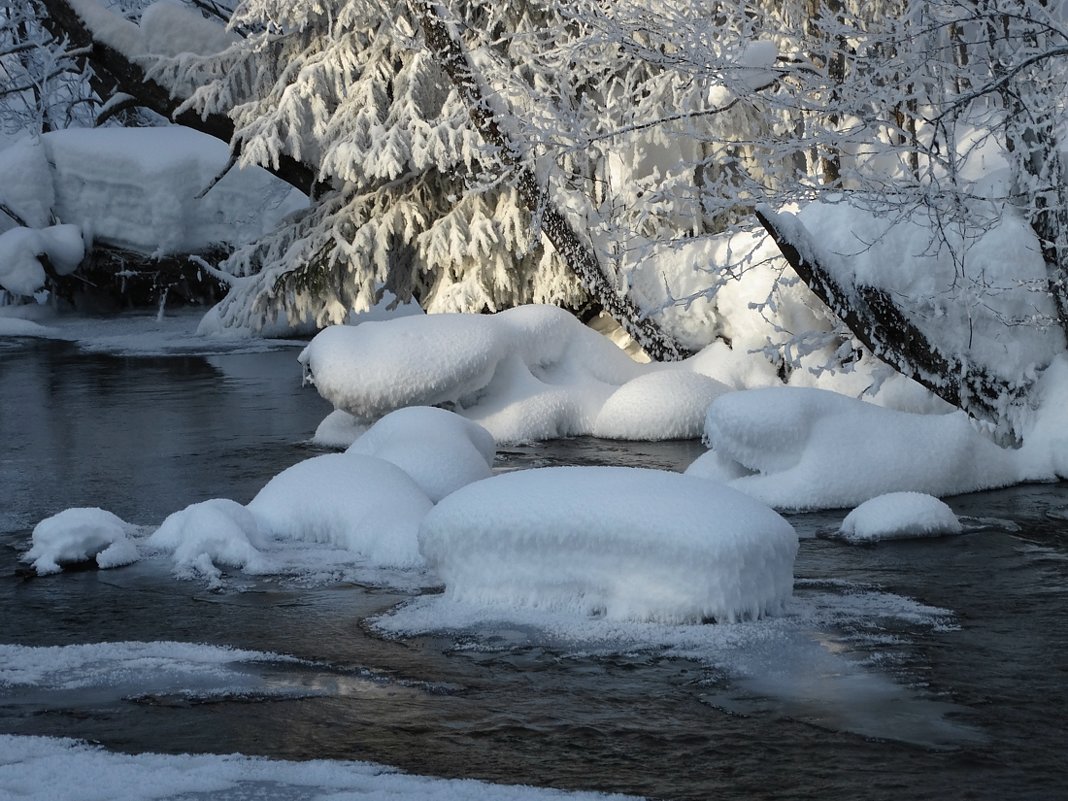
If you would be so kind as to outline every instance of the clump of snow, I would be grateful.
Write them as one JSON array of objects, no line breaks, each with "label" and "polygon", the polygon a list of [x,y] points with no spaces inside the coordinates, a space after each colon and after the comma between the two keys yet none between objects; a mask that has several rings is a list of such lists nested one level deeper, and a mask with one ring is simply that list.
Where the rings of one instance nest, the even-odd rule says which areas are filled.
[{"label": "clump of snow", "polygon": [[348,448],[347,453],[374,456],[396,465],[406,472],[434,503],[463,486],[489,476],[496,449],[494,438],[485,428],[449,411],[430,407],[408,407],[393,412],[380,419]]},{"label": "clump of snow", "polygon": [[592,429],[593,436],[614,439],[649,440],[697,438],[701,436],[708,407],[714,399],[731,390],[730,386],[702,374],[680,370],[665,370],[640,376],[622,385],[602,405]]},{"label": "clump of snow", "polygon": [[612,467],[557,467],[507,473],[469,485],[444,499],[424,520],[418,538],[427,561],[446,582],[446,596],[457,601],[495,606],[555,609],[610,618],[670,622],[753,619],[780,611],[791,595],[797,538],[792,526],[766,506],[728,488],[665,471]]},{"label": "clump of snow", "polygon": [[319,424],[310,442],[321,447],[344,449],[351,445],[358,437],[368,430],[369,425],[357,419],[347,412],[339,409],[329,413]]},{"label": "clump of snow", "polygon": [[1068,356],[1062,354],[1041,374],[1036,391],[1038,408],[1032,418],[1030,427],[1024,432],[1022,446],[1017,454],[1027,479],[1033,481],[1046,481],[1068,478]]},{"label": "clump of snow", "polygon": [[[3,177],[0,187],[0,202],[19,216],[21,223],[34,228],[43,228],[50,224],[51,210],[55,201],[52,174],[40,136],[23,140],[12,146],[0,148],[0,173]],[[6,214],[0,212],[0,232],[19,223],[14,220],[9,220]]]},{"label": "clump of snow", "polygon": [[914,491],[941,496],[1004,486],[1022,481],[1026,475],[1015,452],[1003,450],[977,432],[963,413],[924,415],[896,411],[820,389],[779,387],[731,393],[714,400],[708,412],[705,435],[716,456],[701,456],[686,472],[722,478],[732,472],[748,474],[729,480],[729,485],[777,508],[794,510],[850,507],[887,492]]},{"label": "clump of snow", "polygon": [[46,256],[57,274],[65,275],[74,271],[84,257],[84,244],[79,227],[67,224],[51,226],[39,229],[16,227],[0,234],[0,287],[16,295],[32,296],[45,286],[46,273],[39,257]]},{"label": "clump of snow", "polygon": [[127,537],[133,528],[111,512],[98,508],[78,508],[67,509],[40,522],[33,530],[31,548],[21,559],[30,563],[39,575],[59,573],[64,565],[95,560],[99,568],[112,568],[136,562],[139,558],[138,547]]},{"label": "clump of snow", "polygon": [[418,526],[433,504],[416,482],[399,467],[382,459],[360,454],[327,454],[300,462],[274,477],[247,506],[267,533],[276,538],[329,544],[355,552],[371,565],[386,567],[419,567],[423,565],[417,542]]},{"label": "clump of snow", "polygon": [[927,494],[912,492],[894,492],[872,498],[855,508],[846,516],[839,529],[840,536],[850,542],[873,542],[878,540],[929,537],[961,533],[962,525],[950,507],[939,499]]},{"label": "clump of snow", "polygon": [[219,498],[194,504],[170,515],[148,539],[149,545],[173,554],[176,574],[183,577],[202,576],[216,582],[221,575],[219,565],[243,569],[251,573],[269,572],[269,564],[259,549],[266,544],[256,519],[247,508],[231,500]]}]

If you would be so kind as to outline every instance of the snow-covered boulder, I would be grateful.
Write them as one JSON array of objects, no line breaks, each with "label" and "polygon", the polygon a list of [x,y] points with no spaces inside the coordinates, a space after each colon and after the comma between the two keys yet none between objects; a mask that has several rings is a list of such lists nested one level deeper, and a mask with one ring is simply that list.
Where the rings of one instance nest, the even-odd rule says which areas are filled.
[{"label": "snow-covered boulder", "polygon": [[248,505],[265,531],[276,538],[328,544],[356,552],[368,565],[386,567],[416,567],[424,564],[418,548],[417,534],[420,523],[433,504],[411,477],[396,465],[372,456],[345,453],[319,456],[298,463],[275,476]]},{"label": "snow-covered boulder", "polygon": [[30,296],[45,287],[46,273],[39,257],[46,256],[57,274],[65,275],[74,271],[84,257],[84,245],[79,227],[72,225],[56,225],[38,229],[16,227],[0,234],[0,287],[16,295]]},{"label": "snow-covered boulder", "polygon": [[447,597],[480,605],[534,607],[624,619],[672,622],[751,619],[777,612],[791,596],[797,537],[791,525],[765,505],[728,488],[666,471],[615,467],[553,467],[507,473],[469,485],[444,499],[424,520],[418,537],[425,558],[445,581]]},{"label": "snow-covered boulder", "polygon": [[978,433],[964,414],[922,415],[891,410],[825,390],[783,387],[729,393],[716,399],[709,409],[704,433],[716,456],[703,455],[687,472],[697,477],[706,472],[706,459],[717,461],[711,472],[721,478],[746,473],[730,480],[729,485],[779,509],[849,508],[886,492],[913,491],[942,496],[1010,485],[1026,476],[1016,453],[1002,449]]},{"label": "snow-covered boulder", "polygon": [[132,527],[110,512],[99,508],[79,508],[67,509],[38,523],[31,534],[32,542],[30,550],[21,558],[30,563],[39,575],[59,573],[63,565],[86,562],[94,560],[100,568],[112,568],[136,562],[139,558],[138,548],[128,537]]},{"label": "snow-covered boulder", "polygon": [[266,544],[256,519],[247,508],[231,500],[219,498],[194,504],[168,516],[161,525],[148,539],[148,545],[172,553],[175,564],[175,572],[180,576],[197,575],[216,580],[220,576],[219,566],[238,568],[251,573],[268,572],[268,565],[260,549]]},{"label": "snow-covered boulder", "polygon": [[606,400],[597,415],[591,434],[603,438],[640,440],[691,439],[700,437],[703,431],[707,410],[714,399],[731,390],[726,384],[699,373],[675,369],[648,373],[625,383]]},{"label": "snow-covered boulder", "polygon": [[851,511],[842,522],[838,535],[849,542],[868,543],[881,540],[929,537],[961,533],[962,525],[948,505],[933,496],[915,492],[895,492],[875,497],[865,502]]},{"label": "snow-covered boulder", "polygon": [[434,503],[462,486],[490,476],[496,449],[494,438],[485,428],[449,411],[431,407],[407,407],[388,414],[373,425],[348,448],[347,453],[378,457],[396,465],[406,472]]}]

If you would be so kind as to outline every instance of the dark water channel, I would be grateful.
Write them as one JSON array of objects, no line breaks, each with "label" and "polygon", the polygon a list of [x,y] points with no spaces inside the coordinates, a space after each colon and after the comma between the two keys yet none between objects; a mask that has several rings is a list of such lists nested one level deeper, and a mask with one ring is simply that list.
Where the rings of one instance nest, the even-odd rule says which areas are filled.
[{"label": "dark water channel", "polygon": [[[249,665],[243,692],[171,693],[122,685],[90,691],[0,690],[0,733],[80,737],[123,751],[244,753],[291,759],[369,759],[417,773],[642,794],[660,798],[907,799],[1051,799],[1068,797],[1068,524],[1068,486],[1026,486],[949,500],[957,513],[994,521],[963,537],[856,547],[812,535],[840,521],[840,512],[793,517],[804,538],[796,570],[801,603],[839,596],[851,612],[799,622],[796,637],[839,660],[829,667],[805,657],[786,667],[769,658],[768,675],[789,674],[788,693],[758,670],[739,683],[730,669],[645,647],[599,654],[538,641],[536,637],[475,632],[390,639],[373,632],[364,620],[409,597],[403,593],[339,583],[303,587],[261,579],[222,593],[171,576],[166,565],[148,560],[124,569],[29,579],[16,575],[17,560],[36,521],[70,506],[101,506],[132,522],[149,525],[192,502],[220,496],[246,502],[275,473],[316,451],[304,443],[328,409],[312,389],[301,389],[293,349],[254,354],[148,357],[89,354],[68,343],[0,339],[0,644],[44,646],[131,641],[197,642],[288,654],[309,661]],[[581,439],[508,450],[499,457],[502,468],[549,464],[622,464],[681,469],[702,450],[696,443],[637,444]],[[949,611],[949,624],[863,612],[881,594]]]}]

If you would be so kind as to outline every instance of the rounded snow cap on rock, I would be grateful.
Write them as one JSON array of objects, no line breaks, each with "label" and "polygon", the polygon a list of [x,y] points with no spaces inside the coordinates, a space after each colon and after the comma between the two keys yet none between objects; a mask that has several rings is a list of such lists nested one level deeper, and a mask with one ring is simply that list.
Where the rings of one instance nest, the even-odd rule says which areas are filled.
[{"label": "rounded snow cap on rock", "polygon": [[61,572],[62,565],[95,560],[100,568],[119,567],[139,560],[138,548],[126,537],[130,526],[112,513],[103,509],[78,507],[64,510],[39,522],[32,532],[32,547],[23,557],[23,561],[31,562],[39,575]]},{"label": "rounded snow cap on rock", "polygon": [[779,611],[791,596],[797,537],[791,525],[767,506],[732,489],[703,480],[664,471],[617,467],[550,467],[503,474],[464,487],[443,500],[424,520],[419,535],[421,552],[446,583],[446,595],[460,601],[495,606],[537,607],[612,618],[674,623],[708,621],[730,622],[751,619]]},{"label": "rounded snow cap on rock", "polygon": [[917,492],[895,492],[878,496],[859,505],[845,517],[838,532],[841,537],[851,542],[873,542],[886,539],[919,538],[961,533],[962,525],[949,506],[934,496]]}]

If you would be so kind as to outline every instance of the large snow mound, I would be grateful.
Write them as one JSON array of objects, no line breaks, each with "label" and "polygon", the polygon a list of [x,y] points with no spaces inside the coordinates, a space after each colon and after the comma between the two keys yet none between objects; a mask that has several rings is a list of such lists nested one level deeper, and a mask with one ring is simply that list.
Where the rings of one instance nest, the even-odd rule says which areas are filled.
[{"label": "large snow mound", "polygon": [[31,534],[32,544],[30,549],[21,559],[30,563],[39,575],[59,573],[63,565],[93,561],[101,568],[112,568],[136,562],[139,558],[138,547],[127,537],[133,528],[112,513],[102,509],[77,507],[67,509],[38,523]]},{"label": "large snow mound", "polygon": [[328,544],[355,552],[371,565],[385,567],[419,567],[424,564],[418,548],[417,533],[422,519],[433,503],[409,475],[392,463],[372,456],[345,453],[319,456],[298,463],[278,474],[247,505],[268,534],[277,538]]},{"label": "large snow mound", "polygon": [[842,538],[852,542],[873,542],[878,540],[929,537],[961,533],[962,525],[948,505],[933,496],[914,492],[896,492],[875,497],[865,502],[851,511],[840,525],[839,534]]},{"label": "large snow mound", "polygon": [[431,407],[408,407],[388,414],[373,425],[348,448],[347,453],[378,457],[403,469],[427,495],[435,503],[462,486],[490,476],[496,449],[494,438],[485,428],[449,411]]},{"label": "large snow mound", "polygon": [[824,390],[806,388],[778,387],[735,392],[717,398],[709,408],[704,436],[714,451],[701,457],[686,471],[689,475],[729,481],[729,485],[779,509],[850,508],[879,495],[900,490],[943,496],[1014,484],[1027,477],[1015,452],[1004,450],[978,433],[964,414],[922,415],[892,410]]},{"label": "large snow mound", "polygon": [[729,388],[711,376],[725,351],[715,347],[708,355],[672,365],[639,365],[613,344],[558,307],[533,305],[517,307],[494,315],[442,314],[332,327],[320,332],[300,356],[307,377],[336,408],[356,418],[324,428],[323,437],[335,441],[341,432],[405,406],[446,405],[486,428],[498,442],[520,442],[588,434],[616,438],[647,439],[687,438],[699,436],[707,403]]},{"label": "large snow mound", "polygon": [[766,506],[729,488],[664,471],[615,467],[553,467],[507,473],[472,484],[445,498],[424,520],[418,538],[427,561],[445,581],[447,596],[458,601],[497,606],[539,607],[618,619],[651,620],[674,623],[700,620],[736,621],[778,612],[791,597],[797,538],[792,526]]}]

